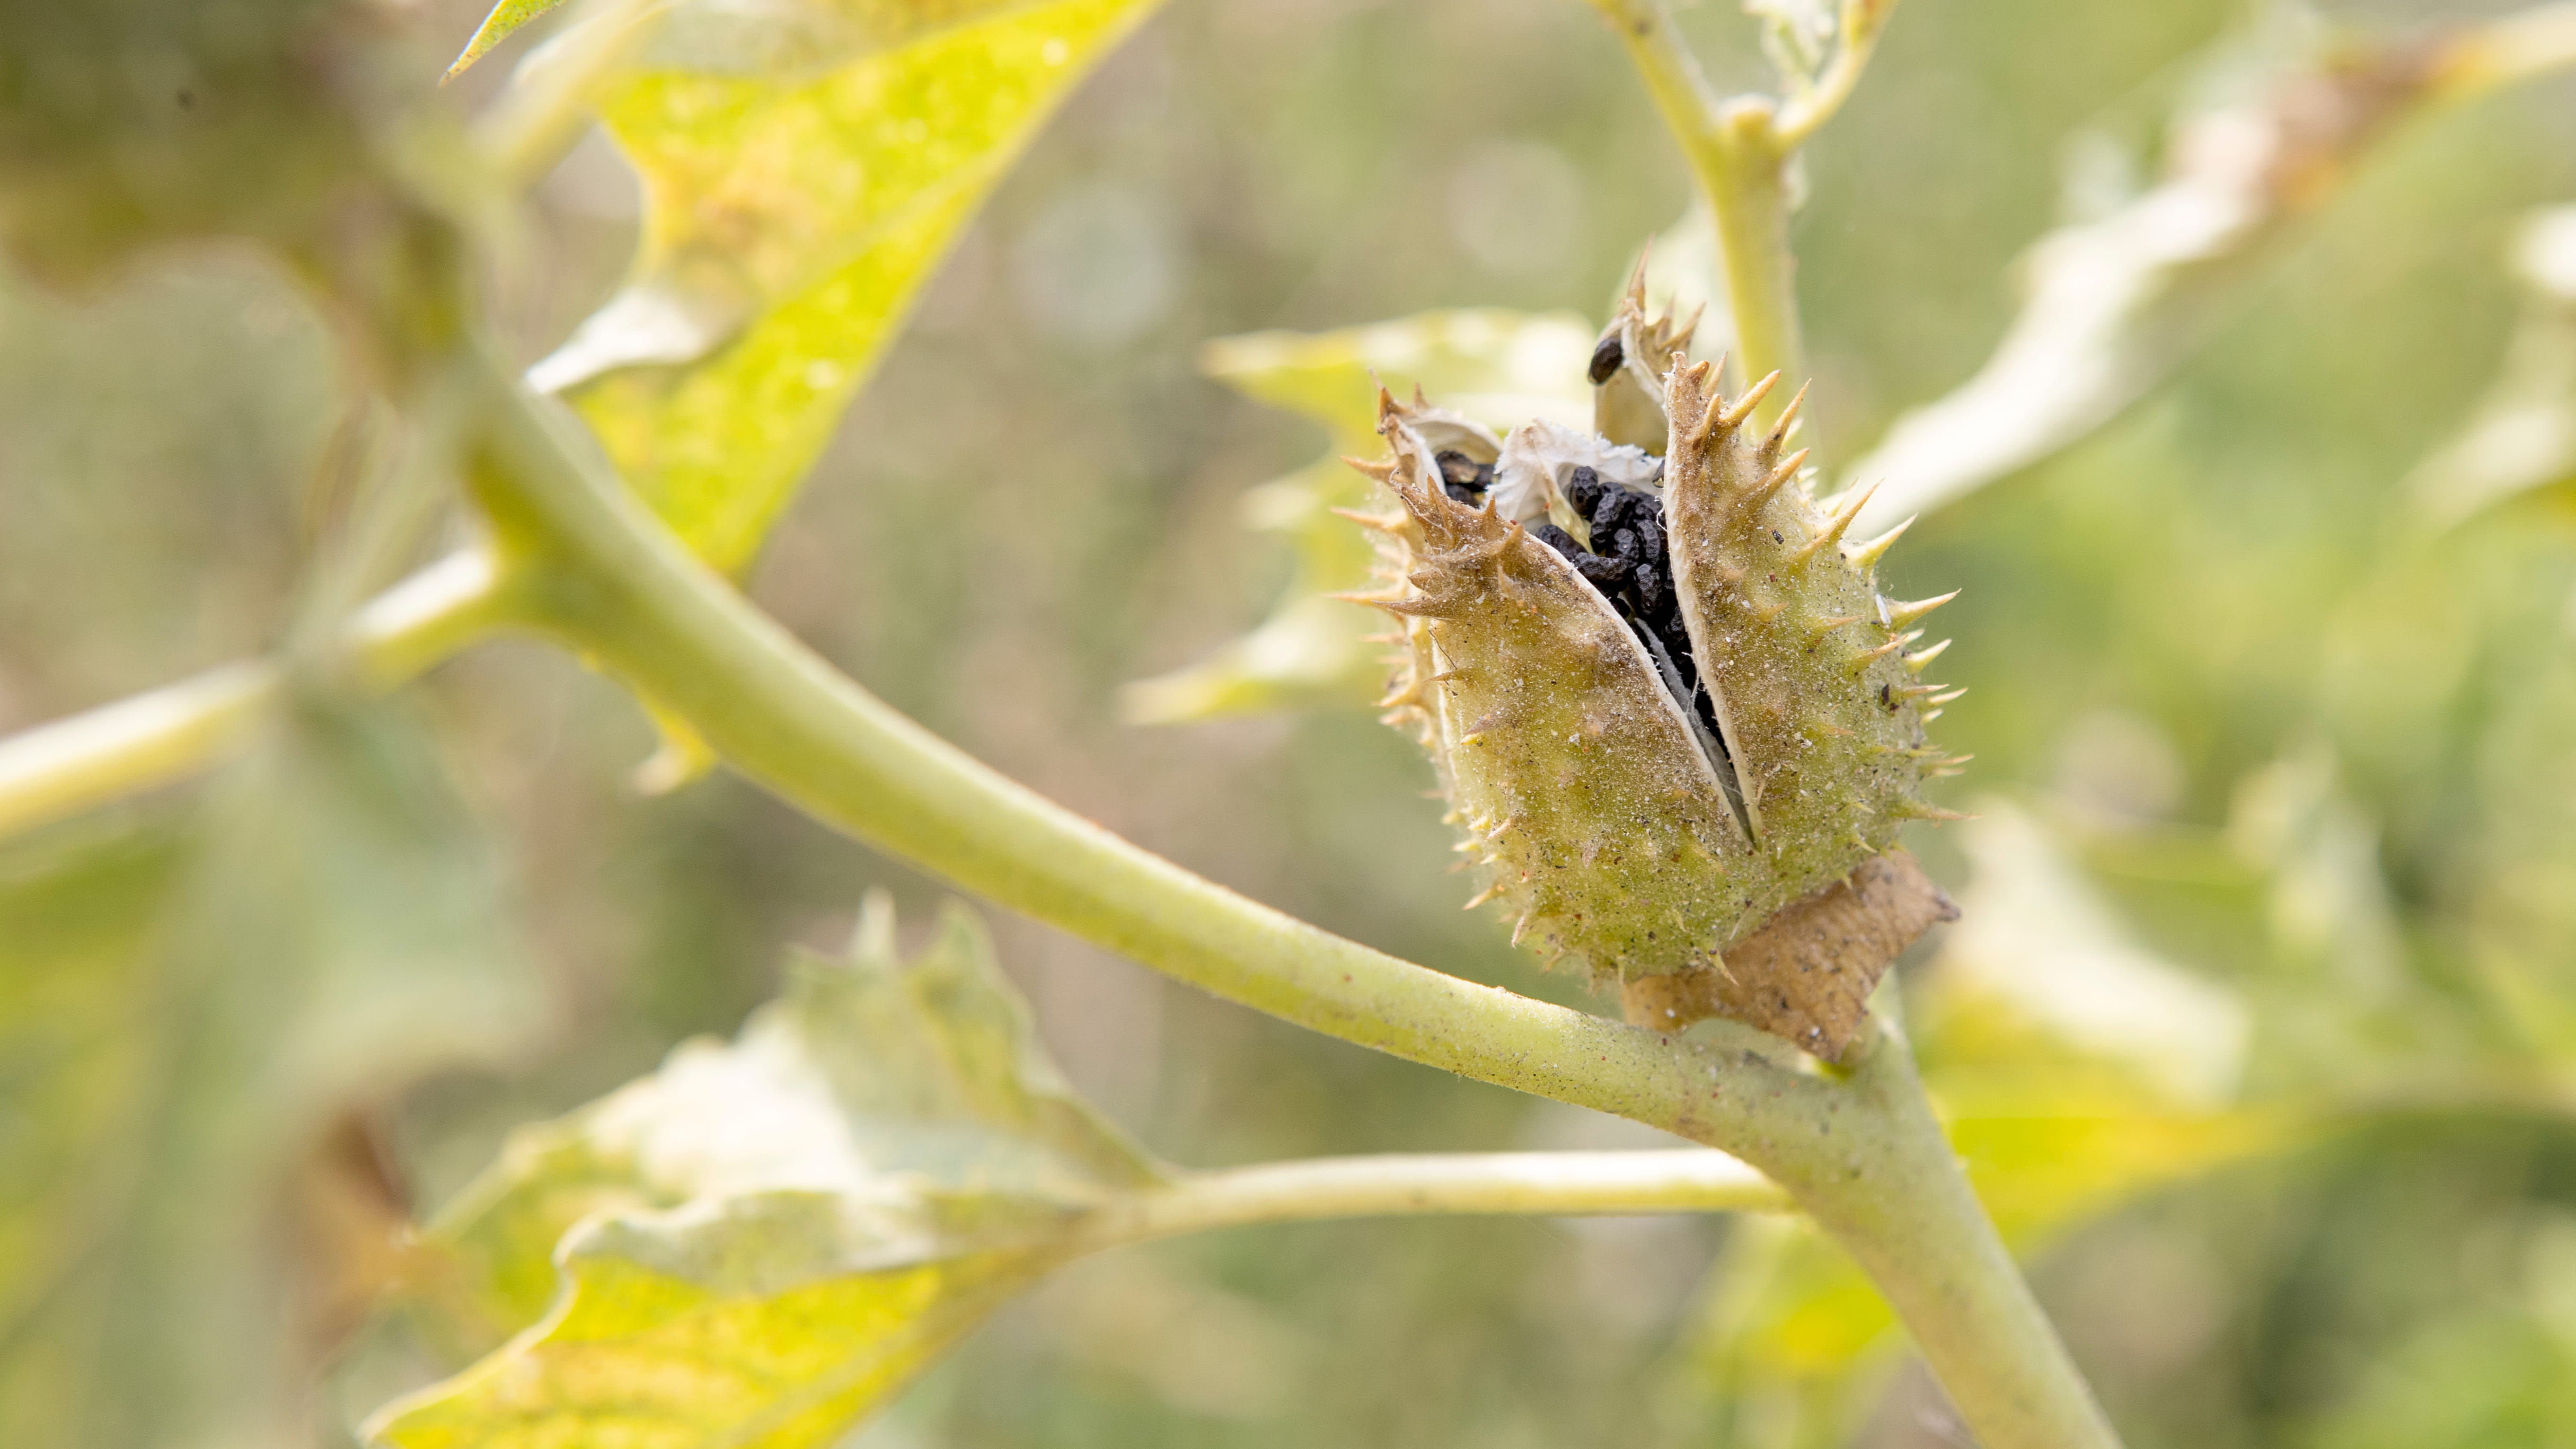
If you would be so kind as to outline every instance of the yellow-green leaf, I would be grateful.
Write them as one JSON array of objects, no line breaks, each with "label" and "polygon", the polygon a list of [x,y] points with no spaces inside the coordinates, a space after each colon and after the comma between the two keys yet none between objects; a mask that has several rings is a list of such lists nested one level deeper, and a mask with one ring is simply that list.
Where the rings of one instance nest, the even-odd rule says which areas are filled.
[{"label": "yellow-green leaf", "polygon": [[685,1045],[657,1072],[558,1122],[523,1131],[494,1170],[435,1226],[460,1272],[457,1298],[482,1316],[463,1331],[493,1337],[535,1322],[468,1371],[386,1410],[372,1432],[405,1447],[561,1445],[828,1444],[993,1307],[1073,1251],[1063,1230],[1086,1210],[1162,1180],[1162,1169],[1073,1096],[1043,1055],[973,916],[955,907],[932,945],[908,966],[896,961],[891,913],[874,902],[849,960],[798,959],[785,997],[754,1016],[735,1043]]},{"label": "yellow-green leaf", "polygon": [[506,39],[519,28],[558,7],[564,0],[501,0],[486,17],[446,72],[446,78],[452,79]]},{"label": "yellow-green leaf", "polygon": [[530,375],[541,387],[567,389],[631,484],[711,563],[733,569],[748,560],[897,330],[911,299],[959,228],[1050,111],[1095,60],[1151,11],[1154,0],[1052,0],[1048,3],[824,6],[818,3],[780,9],[820,20],[879,17],[838,40],[786,45],[776,65],[746,70],[763,45],[721,45],[709,8],[687,56],[671,31],[597,95],[600,118],[642,177],[647,200],[643,242],[633,282]]}]

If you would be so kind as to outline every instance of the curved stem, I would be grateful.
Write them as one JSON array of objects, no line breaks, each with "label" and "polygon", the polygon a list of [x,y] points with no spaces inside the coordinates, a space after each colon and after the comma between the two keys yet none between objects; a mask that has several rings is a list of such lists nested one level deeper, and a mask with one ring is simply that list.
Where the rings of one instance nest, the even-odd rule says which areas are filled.
[{"label": "curved stem", "polygon": [[1217,886],[1080,818],[979,763],[870,695],[779,627],[694,556],[586,451],[554,430],[575,425],[544,412],[495,371],[490,433],[472,455],[472,484],[523,582],[515,598],[525,621],[553,633],[686,723],[729,763],[818,818],[981,896],[1219,995],[1333,1036],[1488,1082],[1622,1115],[1750,1158],[1812,1140],[1842,1109],[1844,1094],[1802,1070],[1788,1045],[1728,1022],[1706,1043],[1684,1042],[1429,970],[1343,939]]},{"label": "curved stem", "polygon": [[1730,1211],[1779,1212],[1792,1210],[1788,1196],[1753,1169],[1723,1153],[1701,1150],[1390,1155],[1311,1159],[1187,1175],[1169,1188],[1140,1193],[1095,1213],[1078,1233],[1087,1243],[1105,1246],[1237,1226],[1359,1217],[1477,1214],[1600,1215]]},{"label": "curved stem", "polygon": [[[247,735],[282,687],[285,671],[273,660],[231,662],[177,683],[0,739],[0,838],[186,777],[228,751]],[[363,687],[384,689],[417,675],[495,624],[501,590],[491,557],[471,549],[432,564],[352,614],[340,644]]]},{"label": "curved stem", "polygon": [[1985,1217],[1933,1118],[1900,1037],[1882,1029],[1855,1046],[1848,1080],[1811,1073],[1787,1044],[1731,1022],[1706,1022],[1689,1038],[1664,1036],[1437,973],[1338,937],[1216,886],[1073,815],[963,755],[839,675],[706,567],[497,370],[491,376],[489,430],[472,452],[474,488],[521,580],[522,616],[602,663],[687,722],[729,762],[820,819],[990,900],[1216,994],[1316,1031],[1475,1079],[1621,1115],[1734,1154],[1762,1169],[1851,1250],[1880,1285],[1989,1449],[2106,1449],[2117,1442]]}]

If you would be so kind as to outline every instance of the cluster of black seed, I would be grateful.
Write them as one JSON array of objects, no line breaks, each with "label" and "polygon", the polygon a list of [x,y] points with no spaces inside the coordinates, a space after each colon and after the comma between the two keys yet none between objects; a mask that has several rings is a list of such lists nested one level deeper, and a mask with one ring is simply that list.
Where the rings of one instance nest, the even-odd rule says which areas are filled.
[{"label": "cluster of black seed", "polygon": [[1589,525],[1592,549],[1588,551],[1563,528],[1543,522],[1529,532],[1555,549],[1601,592],[1639,637],[1659,646],[1679,676],[1686,702],[1716,734],[1714,701],[1701,684],[1687,631],[1679,612],[1660,496],[1601,479],[1595,469],[1579,466],[1573,470],[1564,496]]},{"label": "cluster of black seed", "polygon": [[1471,507],[1481,507],[1494,481],[1495,465],[1491,463],[1477,463],[1458,450],[1442,450],[1434,456],[1440,473],[1444,493],[1453,501]]}]

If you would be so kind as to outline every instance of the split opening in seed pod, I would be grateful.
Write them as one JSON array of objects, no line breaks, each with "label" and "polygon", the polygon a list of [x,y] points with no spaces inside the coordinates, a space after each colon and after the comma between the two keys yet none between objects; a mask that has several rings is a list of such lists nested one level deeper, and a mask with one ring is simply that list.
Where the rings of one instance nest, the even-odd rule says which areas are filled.
[{"label": "split opening in seed pod", "polygon": [[[1559,552],[1607,599],[1653,658],[1667,686],[1692,722],[1740,825],[1752,836],[1733,763],[1726,749],[1712,694],[1703,683],[1682,616],[1672,568],[1662,499],[1658,494],[1602,479],[1594,468],[1582,465],[1572,469],[1564,497],[1589,528],[1590,548],[1554,523],[1539,523],[1530,534]],[[1449,456],[1442,454],[1444,480]]]},{"label": "split opening in seed pod", "polygon": [[1495,463],[1477,462],[1458,450],[1442,450],[1435,455],[1444,493],[1453,501],[1471,507],[1481,507],[1494,482]]}]

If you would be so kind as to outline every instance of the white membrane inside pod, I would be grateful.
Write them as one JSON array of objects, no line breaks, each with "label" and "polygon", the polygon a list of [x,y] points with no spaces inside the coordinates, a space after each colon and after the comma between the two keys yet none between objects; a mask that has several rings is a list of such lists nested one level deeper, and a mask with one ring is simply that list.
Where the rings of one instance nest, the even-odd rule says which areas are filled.
[{"label": "white membrane inside pod", "polygon": [[1498,514],[1509,521],[1529,522],[1549,516],[1552,504],[1560,503],[1576,467],[1591,467],[1603,481],[1659,493],[1664,462],[1640,448],[1614,444],[1598,436],[1541,420],[1524,424],[1505,438],[1496,470],[1493,499]]}]

